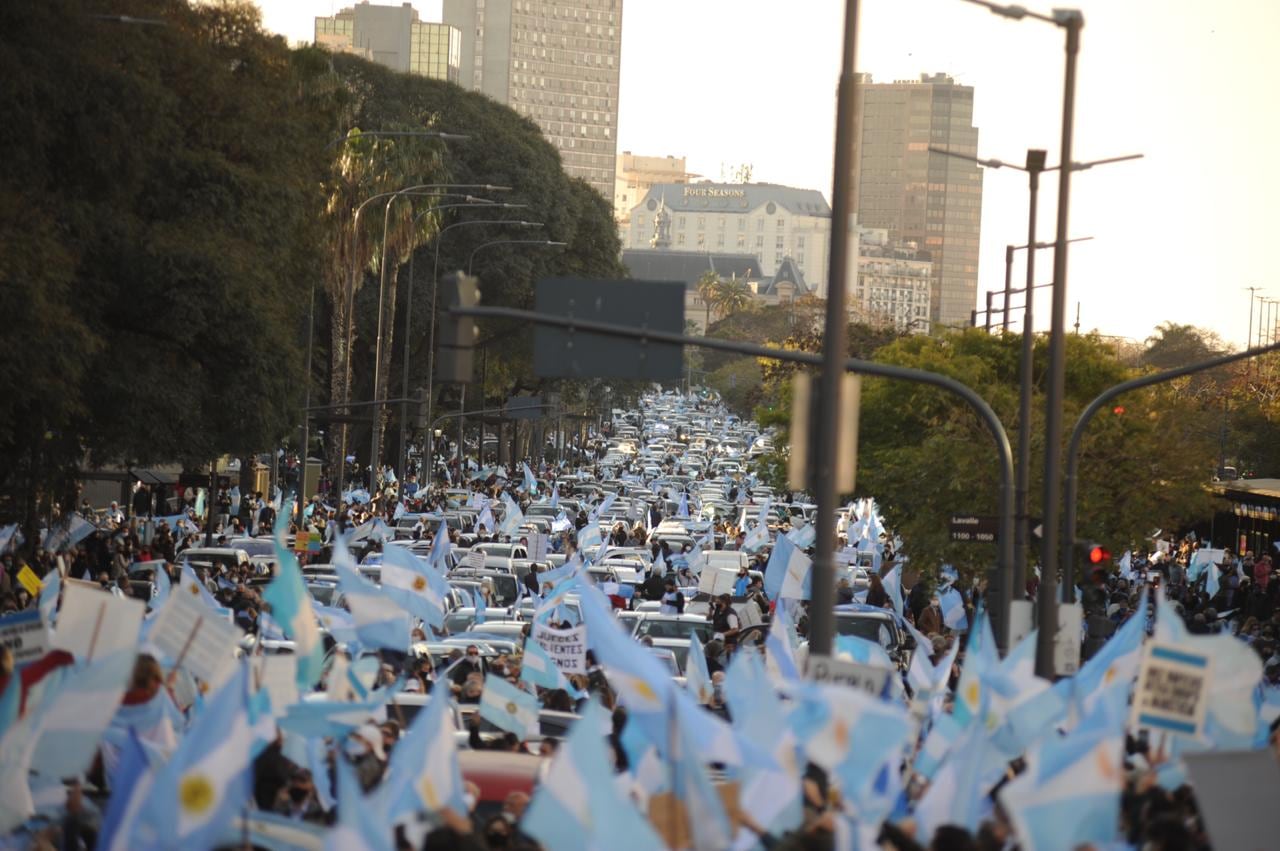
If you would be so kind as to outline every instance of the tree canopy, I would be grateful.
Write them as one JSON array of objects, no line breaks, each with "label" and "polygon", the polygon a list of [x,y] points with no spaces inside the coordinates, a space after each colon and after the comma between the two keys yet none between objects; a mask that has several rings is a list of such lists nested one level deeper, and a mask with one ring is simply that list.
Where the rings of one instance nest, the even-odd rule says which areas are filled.
[{"label": "tree canopy", "polygon": [[[249,455],[295,439],[306,381],[338,398],[346,394],[332,367],[347,358],[332,327],[347,322],[338,295],[352,295],[354,398],[371,398],[378,287],[360,286],[378,272],[383,236],[381,204],[366,209],[359,240],[347,239],[354,206],[377,192],[415,182],[510,185],[500,199],[521,209],[427,213],[424,199],[395,206],[388,234],[384,370],[396,387],[407,342],[413,386],[425,383],[433,258],[439,228],[470,217],[523,219],[544,223],[535,236],[568,244],[564,249],[485,250],[474,258],[486,303],[531,307],[533,281],[551,274],[623,277],[610,203],[563,172],[558,154],[533,123],[480,94],[314,48],[289,49],[283,39],[262,32],[257,8],[246,0],[191,4],[178,0],[48,0],[0,7],[0,98],[7,155],[0,167],[0,307],[6,318],[6,355],[0,373],[0,512],[33,518],[73,499],[77,472],[86,464],[207,463],[219,454]],[[496,395],[539,384],[531,373],[527,330],[481,322],[490,368],[488,389]],[[531,234],[499,225],[457,228],[440,244],[440,272],[463,267],[481,243]],[[439,128],[468,136],[459,143],[393,141],[338,143],[351,130]],[[315,370],[306,377],[303,353],[311,295],[318,286]],[[415,305],[407,341],[395,316],[412,297]],[[409,258],[416,259],[413,280],[401,275]]]}]

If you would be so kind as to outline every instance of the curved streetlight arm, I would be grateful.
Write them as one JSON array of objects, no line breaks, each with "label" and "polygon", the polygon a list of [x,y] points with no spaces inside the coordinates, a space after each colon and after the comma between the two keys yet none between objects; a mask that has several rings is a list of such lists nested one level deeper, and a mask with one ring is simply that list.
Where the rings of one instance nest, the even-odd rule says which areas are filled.
[{"label": "curved streetlight arm", "polygon": [[[975,412],[991,434],[997,452],[1001,483],[999,498],[999,564],[1002,576],[997,612],[1002,628],[996,640],[1003,646],[1007,644],[1012,587],[1009,580],[1013,565],[1014,519],[1013,512],[1014,466],[1011,445],[1003,425],[990,405],[970,387],[950,377],[922,370],[852,358],[843,361],[846,371],[934,386],[961,397]],[[819,366],[823,363],[823,354],[780,349],[718,338],[686,336],[682,334],[607,323],[570,316],[560,316],[499,306],[476,306],[449,310],[453,315],[519,320],[527,323],[566,328],[575,331],[678,345],[690,345],[751,356]]]},{"label": "curved streetlight arm", "polygon": [[[348,393],[351,373],[351,353],[354,331],[354,312],[355,282],[359,267],[356,249],[359,238],[359,216],[367,205],[382,198],[392,198],[406,194],[416,194],[424,190],[445,190],[454,189],[487,191],[494,192],[509,191],[510,187],[481,184],[441,184],[417,184],[386,192],[378,193],[364,200],[355,210],[351,231],[351,252],[353,265],[351,284],[347,287],[346,308],[347,321],[346,352],[343,374],[343,380]],[[343,427],[340,452],[345,459],[347,450],[346,442],[348,431]],[[345,475],[345,462],[338,470],[338,489],[341,493]],[[379,302],[378,341],[381,341],[382,307],[380,292]],[[451,197],[454,193],[442,193],[437,197]],[[371,471],[376,463],[376,459],[371,459]],[[376,438],[378,430],[376,426],[373,430]],[[384,216],[384,244],[385,240],[385,220]],[[472,197],[466,194],[458,197]],[[375,360],[375,372],[378,365]]]},{"label": "curved streetlight arm", "polygon": [[567,242],[548,240],[497,240],[481,244],[473,249],[469,256],[468,263],[468,270],[467,274],[471,276],[475,255],[485,248],[501,245],[525,245],[555,247],[562,247],[567,246]]},{"label": "curved streetlight arm", "polygon": [[1065,460],[1064,487],[1064,534],[1061,548],[1064,579],[1064,599],[1069,603],[1074,602],[1075,593],[1074,574],[1074,547],[1077,521],[1076,500],[1078,488],[1078,458],[1080,445],[1086,427],[1100,409],[1118,396],[1130,391],[1150,386],[1272,352],[1280,351],[1280,342],[1257,347],[1196,363],[1135,378],[1109,388],[1093,399],[1080,415],[1069,438]]}]

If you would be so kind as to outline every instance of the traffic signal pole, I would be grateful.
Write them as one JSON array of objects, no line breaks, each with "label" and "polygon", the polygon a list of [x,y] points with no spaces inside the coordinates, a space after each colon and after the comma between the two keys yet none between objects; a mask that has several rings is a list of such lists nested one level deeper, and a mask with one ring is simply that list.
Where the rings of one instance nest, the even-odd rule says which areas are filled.
[{"label": "traffic signal pole", "polygon": [[1181,367],[1139,377],[1116,385],[1104,391],[1092,400],[1079,417],[1070,436],[1067,447],[1063,480],[1064,521],[1061,552],[1065,598],[1068,603],[1075,602],[1075,557],[1074,546],[1077,523],[1077,503],[1079,450],[1085,429],[1096,413],[1118,396],[1130,391],[1170,381],[1188,375],[1280,350],[1280,343],[1272,343]]}]

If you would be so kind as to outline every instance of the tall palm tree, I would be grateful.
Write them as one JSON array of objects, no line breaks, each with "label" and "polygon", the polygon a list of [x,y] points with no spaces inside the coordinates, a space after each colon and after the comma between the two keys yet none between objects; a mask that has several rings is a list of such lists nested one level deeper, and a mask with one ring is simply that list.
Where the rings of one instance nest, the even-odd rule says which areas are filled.
[{"label": "tall palm tree", "polygon": [[704,334],[709,330],[711,311],[713,303],[717,296],[717,289],[720,283],[720,277],[714,270],[709,269],[699,277],[695,284],[696,291],[705,305],[705,320],[703,330]]},{"label": "tall palm tree", "polygon": [[725,317],[746,309],[753,302],[753,294],[747,282],[737,279],[735,275],[728,280],[722,280],[715,286],[713,296],[718,312]]},{"label": "tall palm tree", "polygon": [[[370,271],[378,271],[384,237],[381,207],[376,201],[367,206],[356,223],[356,211],[363,202],[379,193],[390,192],[410,184],[432,182],[442,173],[436,144],[417,140],[405,144],[382,138],[361,138],[358,130],[353,130],[341,149],[328,182],[326,260],[323,279],[332,310],[330,353],[330,403],[349,402],[352,387],[351,352],[357,338],[354,317],[355,297]],[[434,226],[434,217],[427,217],[414,229],[412,205],[402,200],[394,205],[387,230],[388,273],[408,259],[408,253]],[[333,430],[329,453],[331,470],[342,464],[343,447],[349,447],[347,423]],[[384,318],[384,330],[394,327],[395,275],[390,274],[390,320]],[[390,357],[390,342],[384,346],[384,365]],[[375,389],[381,396],[385,399],[385,389]]]}]

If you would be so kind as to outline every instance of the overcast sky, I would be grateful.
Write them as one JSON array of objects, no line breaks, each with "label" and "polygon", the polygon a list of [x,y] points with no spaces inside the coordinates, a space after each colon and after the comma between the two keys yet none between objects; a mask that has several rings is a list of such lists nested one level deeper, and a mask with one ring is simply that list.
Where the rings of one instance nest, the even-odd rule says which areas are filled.
[{"label": "overcast sky", "polygon": [[[1205,326],[1244,346],[1251,284],[1280,299],[1272,256],[1275,221],[1267,200],[1280,198],[1280,174],[1271,151],[1280,136],[1280,53],[1273,46],[1280,29],[1280,2],[1265,0],[1079,0],[1085,16],[1076,109],[1075,161],[1142,152],[1147,158],[1076,174],[1072,182],[1070,234],[1096,238],[1071,249],[1068,297],[1072,322],[1079,302],[1081,329],[1142,339],[1163,319]],[[625,0],[618,147],[638,154],[687,156],[690,170],[717,180],[724,166],[751,162],[756,180],[818,189],[830,197],[835,85],[838,76],[843,3],[832,0]],[[1021,162],[1028,147],[1046,148],[1056,164],[1061,112],[1063,41],[1060,29],[1038,21],[1008,21],[961,0],[863,0],[858,65],[877,80],[916,79],[921,72],[947,72],[974,89],[980,156]],[[1005,168],[985,175],[979,291],[1003,288],[1005,244],[1026,242],[1026,175]],[[313,38],[313,19],[350,4],[329,0],[259,0],[266,27],[296,41]],[[1044,180],[1039,239],[1054,235],[1056,180]],[[414,4],[424,19],[439,20],[440,0],[419,0]],[[1049,282],[1053,252],[1042,251],[1037,261],[1038,283]],[[1048,293],[1043,290],[1036,304],[1037,328],[1048,325]]]}]

